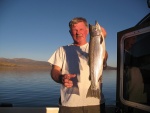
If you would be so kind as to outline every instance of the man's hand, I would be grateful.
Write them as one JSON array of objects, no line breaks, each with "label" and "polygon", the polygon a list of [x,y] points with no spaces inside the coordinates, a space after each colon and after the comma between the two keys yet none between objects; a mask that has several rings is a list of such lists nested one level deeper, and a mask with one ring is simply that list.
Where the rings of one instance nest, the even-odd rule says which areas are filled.
[{"label": "man's hand", "polygon": [[70,88],[73,86],[73,82],[74,81],[70,80],[76,76],[76,74],[64,74],[66,75],[61,75],[62,77],[62,83],[65,87]]}]

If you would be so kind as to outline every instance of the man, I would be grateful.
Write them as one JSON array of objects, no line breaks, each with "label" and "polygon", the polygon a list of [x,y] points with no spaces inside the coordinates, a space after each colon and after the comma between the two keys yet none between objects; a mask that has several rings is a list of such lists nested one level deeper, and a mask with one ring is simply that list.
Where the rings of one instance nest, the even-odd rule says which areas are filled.
[{"label": "man", "polygon": [[[101,113],[105,113],[104,95],[103,97],[102,93],[101,96],[100,100],[96,98],[92,97],[90,97],[86,98],[86,95],[91,82],[89,79],[89,74],[88,55],[89,45],[87,41],[87,37],[89,32],[88,25],[86,19],[81,17],[76,17],[78,18],[75,18],[69,22],[70,31],[69,31],[72,37],[73,41],[72,45],[63,46],[58,49],[54,53],[48,61],[52,65],[51,76],[54,81],[58,83],[62,84],[60,89],[61,93],[61,103],[59,111],[59,113],[100,113],[101,109]],[[106,32],[103,27],[102,29],[104,36],[106,36]],[[106,61],[108,59],[105,59],[105,63]]]}]

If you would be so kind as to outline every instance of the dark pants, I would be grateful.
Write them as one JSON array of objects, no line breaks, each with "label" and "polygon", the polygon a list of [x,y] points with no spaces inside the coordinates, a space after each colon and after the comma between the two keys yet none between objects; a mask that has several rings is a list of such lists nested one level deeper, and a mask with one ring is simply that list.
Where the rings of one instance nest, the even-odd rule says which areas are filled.
[{"label": "dark pants", "polygon": [[70,107],[60,106],[59,111],[59,113],[106,113],[105,110],[105,103],[103,104],[94,106],[90,106],[76,107]]}]

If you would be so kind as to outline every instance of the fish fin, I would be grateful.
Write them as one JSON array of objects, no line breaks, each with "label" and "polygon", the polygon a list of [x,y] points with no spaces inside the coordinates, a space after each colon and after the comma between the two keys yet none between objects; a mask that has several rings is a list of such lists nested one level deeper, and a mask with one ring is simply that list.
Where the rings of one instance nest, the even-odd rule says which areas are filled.
[{"label": "fish fin", "polygon": [[[90,64],[89,55],[87,58],[88,65],[90,66]],[[89,74],[89,80],[91,80],[91,76]]]},{"label": "fish fin", "polygon": [[100,40],[100,44],[102,44],[103,40],[102,36],[100,37],[101,39]]},{"label": "fish fin", "polygon": [[89,80],[91,80],[91,76],[89,74]]},{"label": "fish fin", "polygon": [[101,82],[102,80],[102,76],[100,76],[98,80],[98,82]]},{"label": "fish fin", "polygon": [[91,86],[90,86],[87,93],[86,98],[90,97],[94,97],[99,99],[100,97],[100,89],[95,89],[97,90],[92,89]]},{"label": "fish fin", "polygon": [[90,64],[89,55],[87,58],[88,65],[90,66]]}]

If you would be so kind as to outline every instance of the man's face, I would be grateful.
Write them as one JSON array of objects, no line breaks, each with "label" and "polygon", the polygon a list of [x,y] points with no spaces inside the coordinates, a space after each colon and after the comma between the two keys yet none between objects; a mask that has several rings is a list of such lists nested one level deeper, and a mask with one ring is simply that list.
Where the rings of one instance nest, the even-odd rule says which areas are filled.
[{"label": "man's face", "polygon": [[86,39],[89,32],[88,28],[87,28],[83,22],[79,22],[79,23],[73,25],[70,30],[70,33],[73,39],[74,43],[75,44],[79,46],[84,45],[86,43]]}]

